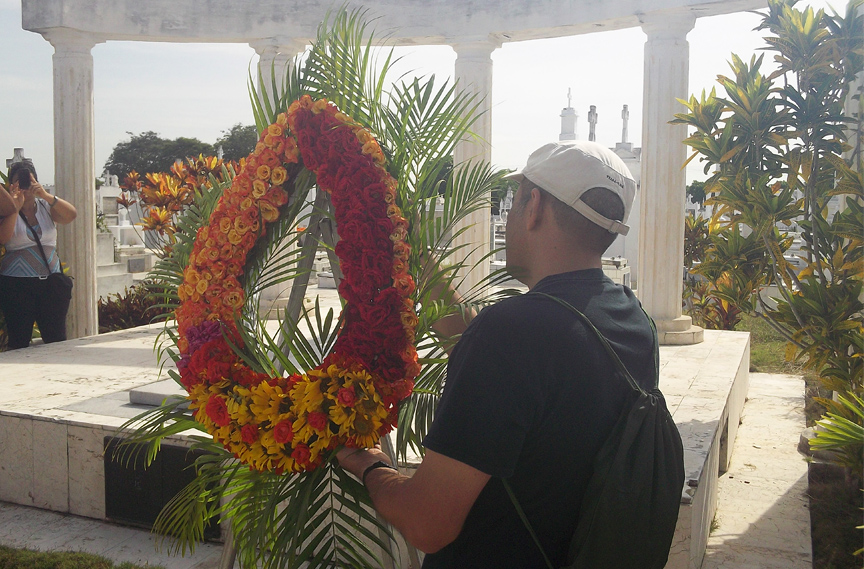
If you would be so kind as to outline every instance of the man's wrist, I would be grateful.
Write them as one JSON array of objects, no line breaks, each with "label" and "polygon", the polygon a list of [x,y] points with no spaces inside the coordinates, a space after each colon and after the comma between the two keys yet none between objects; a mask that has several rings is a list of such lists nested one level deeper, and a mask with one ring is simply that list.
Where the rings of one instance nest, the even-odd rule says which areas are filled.
[{"label": "man's wrist", "polygon": [[382,460],[378,460],[365,468],[361,477],[361,482],[366,485],[367,478],[369,474],[373,471],[377,469],[389,469],[394,471],[398,473],[398,469],[394,466]]},{"label": "man's wrist", "polygon": [[49,204],[52,209],[55,205],[56,205],[59,198],[57,197],[59,196],[54,195],[53,198],[54,198],[52,202]]}]

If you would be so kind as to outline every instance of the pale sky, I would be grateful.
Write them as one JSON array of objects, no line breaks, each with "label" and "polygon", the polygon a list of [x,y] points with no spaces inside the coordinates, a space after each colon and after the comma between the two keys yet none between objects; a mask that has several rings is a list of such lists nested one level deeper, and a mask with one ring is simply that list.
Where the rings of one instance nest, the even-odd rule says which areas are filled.
[{"label": "pale sky", "polygon": [[[559,137],[561,109],[566,106],[568,89],[572,89],[572,105],[579,113],[578,138],[588,138],[587,116],[590,104],[598,106],[597,141],[612,147],[621,138],[621,106],[630,105],[629,141],[640,146],[644,33],[638,28],[563,38],[505,44],[493,53],[492,160],[496,167],[519,168],[532,150]],[[249,66],[258,62],[254,51],[247,44],[184,44],[129,42],[108,42],[93,47],[96,145],[96,171],[98,176],[116,143],[129,139],[127,132],[155,131],[165,138],[194,137],[210,144],[235,123],[253,124],[247,88]],[[53,134],[52,46],[39,35],[21,29],[21,0],[0,0],[0,118],[0,158],[11,158],[13,147],[23,147],[25,155],[33,159],[42,183],[54,183]],[[728,62],[733,52],[748,60],[755,50],[765,44],[753,29],[760,21],[757,15],[741,13],[700,19],[688,36],[690,47],[690,94],[713,88],[717,74],[728,74]],[[398,54],[404,56],[404,66],[421,74],[451,75],[456,53],[447,46],[399,48]],[[801,1],[820,9],[829,5],[826,0]],[[700,168],[689,168],[688,179],[701,176]],[[843,8],[845,3],[831,1],[831,5]]]}]

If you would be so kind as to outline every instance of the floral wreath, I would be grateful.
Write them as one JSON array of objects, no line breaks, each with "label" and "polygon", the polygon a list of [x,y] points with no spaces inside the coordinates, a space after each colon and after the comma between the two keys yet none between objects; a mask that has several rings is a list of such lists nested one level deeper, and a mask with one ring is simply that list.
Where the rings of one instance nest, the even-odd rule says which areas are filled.
[{"label": "floral wreath", "polygon": [[[175,313],[178,326],[179,372],[197,421],[239,459],[258,471],[295,472],[317,468],[327,451],[338,446],[370,447],[395,426],[399,402],[410,394],[420,368],[414,343],[417,318],[411,298],[416,286],[407,269],[410,246],[406,243],[408,224],[396,202],[396,180],[386,171],[384,154],[372,134],[324,99],[314,100],[305,94],[263,132],[253,153],[218,202],[207,224],[199,229],[178,293],[180,304]],[[265,225],[277,221],[294,188],[290,181],[303,167],[316,174],[319,189],[330,193],[340,239],[335,249],[344,275],[338,292],[345,301],[341,329],[332,351],[319,366],[302,374],[274,378],[249,368],[232,347],[244,346],[235,323],[245,302],[243,285],[247,255],[264,232]]]}]

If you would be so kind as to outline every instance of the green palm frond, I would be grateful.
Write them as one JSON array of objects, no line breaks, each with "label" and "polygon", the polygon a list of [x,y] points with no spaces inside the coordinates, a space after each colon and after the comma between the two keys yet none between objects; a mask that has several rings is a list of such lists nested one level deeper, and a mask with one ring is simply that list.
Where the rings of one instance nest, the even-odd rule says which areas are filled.
[{"label": "green palm frond", "polygon": [[[421,442],[428,431],[446,375],[447,353],[457,339],[438,335],[431,326],[453,313],[468,313],[514,291],[490,292],[508,276],[496,270],[472,290],[463,290],[464,301],[456,305],[431,299],[430,291],[441,284],[459,287],[475,245],[456,244],[466,230],[462,225],[473,212],[488,211],[491,191],[504,174],[479,161],[453,166],[451,157],[458,142],[476,137],[470,130],[479,115],[479,101],[446,81],[405,79],[392,86],[393,51],[375,47],[383,38],[375,37],[362,12],[341,10],[322,25],[311,49],[294,59],[283,77],[276,77],[272,67],[268,86],[250,76],[248,88],[259,133],[302,94],[326,98],[375,135],[386,155],[388,171],[397,179],[397,203],[410,223],[410,269],[418,284],[414,299],[419,305],[417,339],[422,369],[412,396],[400,405],[396,451],[404,460],[409,449],[422,454]],[[167,505],[157,520],[157,529],[171,537],[174,550],[184,552],[202,538],[207,521],[220,517],[231,520],[241,566],[272,568],[315,567],[381,567],[395,539],[388,526],[377,518],[365,488],[330,460],[311,472],[290,475],[251,471],[208,437],[195,437],[194,449],[206,453],[195,460],[197,478]],[[315,175],[303,170],[293,180],[293,197],[247,258],[244,288],[246,303],[237,323],[243,347],[234,349],[248,366],[275,377],[283,372],[300,374],[319,365],[333,347],[342,323],[333,310],[323,311],[318,301],[298,316],[286,315],[267,325],[259,295],[265,288],[305,278],[315,246],[298,247],[308,191],[315,185]],[[208,220],[222,191],[231,183],[233,172],[197,193],[193,204],[179,216],[177,239],[171,254],[160,260],[151,275],[161,303],[174,308],[180,303],[177,293],[198,230]],[[201,429],[178,399],[140,416],[124,427],[137,430],[129,441],[147,444],[147,458],[151,461],[164,437]],[[160,336],[160,358],[176,360],[176,330],[169,324]],[[488,264],[490,253],[479,262]],[[180,381],[173,369],[168,375]]]}]

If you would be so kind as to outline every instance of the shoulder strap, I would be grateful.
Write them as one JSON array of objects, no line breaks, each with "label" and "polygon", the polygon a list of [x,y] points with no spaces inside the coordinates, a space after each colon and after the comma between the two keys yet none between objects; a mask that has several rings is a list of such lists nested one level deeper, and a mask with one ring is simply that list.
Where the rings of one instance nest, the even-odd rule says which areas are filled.
[{"label": "shoulder strap", "polygon": [[[641,393],[645,392],[643,388],[636,382],[605,337],[584,314],[563,299],[541,292],[529,292],[528,295],[534,295],[544,297],[554,301],[571,311],[575,315],[585,324],[587,328],[593,331],[621,375],[625,378],[632,389]],[[655,354],[655,380],[659,373],[659,364]],[[655,339],[656,346],[656,330],[652,319],[648,317]]]},{"label": "shoulder strap", "polygon": [[49,274],[51,273],[51,269],[50,264],[45,253],[39,236],[34,227],[30,225],[25,215],[22,211],[19,211],[19,215],[25,224],[32,234],[36,242],[41,255],[44,261]]}]

